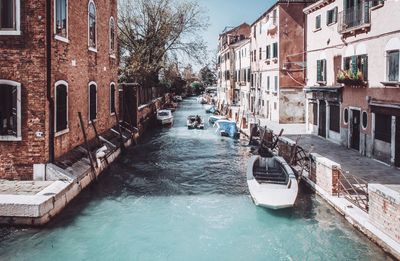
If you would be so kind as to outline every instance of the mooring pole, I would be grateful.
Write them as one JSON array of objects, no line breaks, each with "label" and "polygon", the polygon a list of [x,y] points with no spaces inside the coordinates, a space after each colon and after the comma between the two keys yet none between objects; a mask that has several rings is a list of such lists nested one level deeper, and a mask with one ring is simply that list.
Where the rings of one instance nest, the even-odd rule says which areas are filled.
[{"label": "mooring pole", "polygon": [[78,116],[80,121],[81,128],[83,135],[86,148],[88,158],[89,158],[90,163],[93,174],[96,176],[95,171],[95,169],[92,156],[90,150],[90,148],[88,142],[86,133],[84,129],[83,121],[82,117],[81,112],[78,112]]}]

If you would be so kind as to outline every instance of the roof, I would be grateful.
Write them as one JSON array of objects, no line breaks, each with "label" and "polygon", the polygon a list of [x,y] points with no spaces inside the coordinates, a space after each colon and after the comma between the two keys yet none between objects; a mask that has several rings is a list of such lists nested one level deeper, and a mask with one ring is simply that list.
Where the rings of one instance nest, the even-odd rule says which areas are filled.
[{"label": "roof", "polygon": [[240,41],[236,43],[231,45],[232,46],[229,46],[234,48],[243,46],[245,44],[250,42],[250,39],[248,38],[245,39]]},{"label": "roof", "polygon": [[[219,36],[221,37],[221,36],[229,34],[239,29],[244,26],[248,26],[250,25],[245,22],[240,25],[233,28],[228,31],[226,31],[220,34]],[[225,30],[227,28],[226,26]]]},{"label": "roof", "polygon": [[305,8],[303,11],[305,14],[309,14],[333,2],[335,2],[335,0],[320,0]]}]

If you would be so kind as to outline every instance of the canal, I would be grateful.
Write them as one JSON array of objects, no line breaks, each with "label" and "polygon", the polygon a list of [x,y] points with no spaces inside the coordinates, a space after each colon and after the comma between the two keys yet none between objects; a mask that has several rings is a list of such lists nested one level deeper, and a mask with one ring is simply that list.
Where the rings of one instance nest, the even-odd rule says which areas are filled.
[{"label": "canal", "polygon": [[246,160],[250,155],[246,140],[237,141],[217,136],[214,129],[208,126],[206,130],[188,130],[185,125],[187,114],[197,114],[205,116],[204,109],[193,99],[188,99],[181,103],[179,109],[175,114],[175,123],[173,128],[156,129],[147,134],[136,147],[131,147],[102,177],[98,182],[85,191],[50,224],[43,229],[2,229],[0,236],[0,260],[385,260],[389,259],[379,248],[354,229],[336,212],[303,185],[294,209],[273,211],[254,206],[248,192],[245,174]]}]

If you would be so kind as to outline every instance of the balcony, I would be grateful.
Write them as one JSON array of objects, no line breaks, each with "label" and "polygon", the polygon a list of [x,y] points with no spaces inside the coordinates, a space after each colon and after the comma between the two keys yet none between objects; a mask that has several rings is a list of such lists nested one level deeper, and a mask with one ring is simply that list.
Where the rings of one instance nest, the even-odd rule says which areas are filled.
[{"label": "balcony", "polygon": [[370,26],[370,10],[368,2],[361,2],[360,6],[347,9],[339,13],[338,20],[339,21],[338,28],[338,32],[342,34],[353,33],[359,30],[367,30]]}]

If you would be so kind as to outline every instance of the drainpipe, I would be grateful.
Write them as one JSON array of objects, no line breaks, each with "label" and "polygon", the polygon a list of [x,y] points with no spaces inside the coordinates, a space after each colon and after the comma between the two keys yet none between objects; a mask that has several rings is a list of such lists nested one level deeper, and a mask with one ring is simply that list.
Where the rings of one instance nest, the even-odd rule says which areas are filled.
[{"label": "drainpipe", "polygon": [[51,73],[52,72],[51,67],[52,66],[51,61],[51,40],[52,36],[51,31],[51,0],[46,0],[46,63],[47,69],[46,67],[47,90],[47,97],[49,108],[48,106],[49,112],[49,133],[48,137],[49,147],[49,163],[53,163],[54,161],[54,104],[54,100],[51,95],[52,80]]}]

